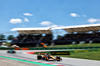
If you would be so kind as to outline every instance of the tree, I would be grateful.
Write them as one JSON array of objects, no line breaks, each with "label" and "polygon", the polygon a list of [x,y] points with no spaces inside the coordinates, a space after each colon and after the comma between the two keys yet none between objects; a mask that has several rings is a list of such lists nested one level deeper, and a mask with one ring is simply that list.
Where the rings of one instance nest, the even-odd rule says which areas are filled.
[{"label": "tree", "polygon": [[0,39],[1,41],[5,40],[5,35],[1,34],[0,35]]},{"label": "tree", "polygon": [[13,40],[14,38],[14,36],[12,35],[10,35],[6,38],[9,40]]},{"label": "tree", "polygon": [[63,37],[61,35],[57,35],[57,38]]}]

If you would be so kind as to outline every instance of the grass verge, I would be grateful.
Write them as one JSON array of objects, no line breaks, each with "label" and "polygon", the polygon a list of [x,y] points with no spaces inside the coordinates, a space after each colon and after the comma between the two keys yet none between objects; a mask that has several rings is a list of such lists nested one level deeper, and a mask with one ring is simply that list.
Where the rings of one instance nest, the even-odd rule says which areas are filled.
[{"label": "grass verge", "polygon": [[71,55],[59,55],[62,57],[66,57],[75,58],[86,59],[95,60],[99,60],[100,62],[100,51],[93,51],[91,52],[83,52],[71,53]]},{"label": "grass verge", "polygon": [[100,46],[100,43],[95,43],[91,44],[87,43],[85,44],[73,44],[67,45],[69,44],[63,45],[59,45],[47,46],[50,47],[91,47]]}]

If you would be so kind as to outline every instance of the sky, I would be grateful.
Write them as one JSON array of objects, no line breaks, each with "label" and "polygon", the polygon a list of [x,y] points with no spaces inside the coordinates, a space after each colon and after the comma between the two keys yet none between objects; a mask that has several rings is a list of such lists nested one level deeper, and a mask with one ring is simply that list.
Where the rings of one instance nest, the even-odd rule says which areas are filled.
[{"label": "sky", "polygon": [[16,28],[24,28],[28,27],[26,28],[33,27],[50,27],[52,28],[64,26],[69,26],[80,25],[95,24],[100,23],[100,0],[0,0],[0,33],[9,34],[17,34],[15,33],[10,31],[11,29]]}]

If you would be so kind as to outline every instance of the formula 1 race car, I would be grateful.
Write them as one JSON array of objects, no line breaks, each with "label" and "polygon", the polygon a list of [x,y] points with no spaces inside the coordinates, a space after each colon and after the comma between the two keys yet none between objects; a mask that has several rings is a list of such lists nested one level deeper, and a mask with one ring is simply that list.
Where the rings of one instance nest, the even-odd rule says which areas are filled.
[{"label": "formula 1 race car", "polygon": [[61,61],[63,59],[59,56],[57,56],[55,57],[51,55],[46,54],[42,55],[40,54],[38,55],[37,56],[37,60],[41,60],[42,58],[42,60],[51,61]]},{"label": "formula 1 race car", "polygon": [[9,51],[6,52],[8,53],[17,53],[13,50],[9,50]]}]

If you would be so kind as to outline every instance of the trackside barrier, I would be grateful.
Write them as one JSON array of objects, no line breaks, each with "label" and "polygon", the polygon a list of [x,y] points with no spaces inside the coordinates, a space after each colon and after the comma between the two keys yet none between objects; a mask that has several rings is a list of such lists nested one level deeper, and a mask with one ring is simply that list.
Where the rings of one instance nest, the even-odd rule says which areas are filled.
[{"label": "trackside barrier", "polygon": [[7,50],[16,49],[14,48],[8,48],[0,47],[0,50]]},{"label": "trackside barrier", "polygon": [[49,47],[47,48],[29,48],[29,50],[53,50],[66,49],[99,49],[100,47]]},{"label": "trackside barrier", "polygon": [[29,50],[29,48],[22,48],[22,50]]},{"label": "trackside barrier", "polygon": [[[68,52],[74,53],[87,52],[100,51],[100,50],[96,49],[89,49],[85,50],[71,50]],[[41,52],[42,51],[38,52],[31,53],[34,54],[45,53],[49,53],[50,55],[50,51],[45,51]],[[60,52],[64,52],[62,51],[57,51]]]},{"label": "trackside barrier", "polygon": [[15,48],[15,50],[20,50],[20,48]]}]

